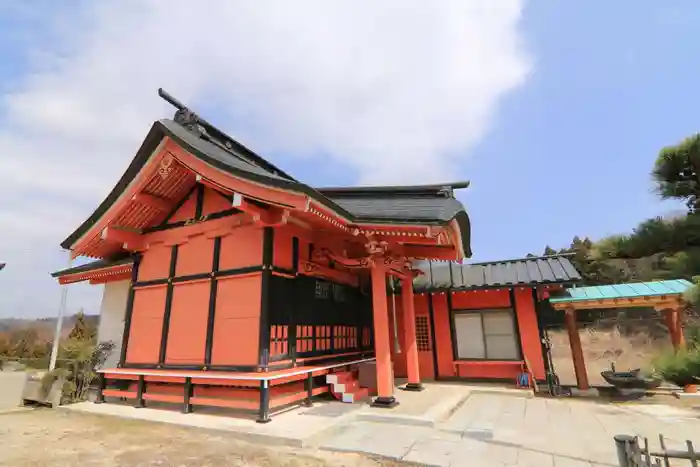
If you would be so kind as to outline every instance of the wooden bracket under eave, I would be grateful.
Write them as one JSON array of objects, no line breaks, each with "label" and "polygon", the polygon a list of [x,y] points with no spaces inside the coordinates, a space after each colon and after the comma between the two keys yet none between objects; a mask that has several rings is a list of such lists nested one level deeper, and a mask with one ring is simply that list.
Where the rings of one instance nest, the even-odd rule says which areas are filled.
[{"label": "wooden bracket under eave", "polygon": [[455,249],[442,246],[404,245],[406,244],[392,248],[392,252],[408,258],[423,258],[441,260],[454,261],[458,259],[458,254]]},{"label": "wooden bracket under eave", "polygon": [[142,243],[142,235],[138,232],[116,228],[108,226],[103,229],[101,233],[101,239],[106,242],[121,244],[126,249],[133,249]]},{"label": "wooden bracket under eave", "polygon": [[359,279],[357,275],[350,272],[330,268],[326,266],[311,261],[299,260],[300,269],[300,273],[314,277],[317,277],[334,281],[355,287],[359,286]]},{"label": "wooden bracket under eave", "polygon": [[289,216],[289,210],[273,206],[268,209],[263,208],[250,202],[239,192],[234,192],[231,206],[251,216],[254,222],[267,227],[279,226],[287,223]]}]

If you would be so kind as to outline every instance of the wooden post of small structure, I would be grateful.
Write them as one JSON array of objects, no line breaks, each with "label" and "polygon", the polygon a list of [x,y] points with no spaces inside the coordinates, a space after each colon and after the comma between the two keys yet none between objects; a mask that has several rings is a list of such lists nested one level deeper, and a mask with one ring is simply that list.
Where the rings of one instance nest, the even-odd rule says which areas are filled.
[{"label": "wooden post of small structure", "polygon": [[378,396],[371,405],[375,407],[390,408],[398,404],[393,395],[394,386],[389,335],[386,277],[386,270],[379,260],[371,266],[371,275],[373,306],[373,315],[377,387]]},{"label": "wooden post of small structure", "polygon": [[677,341],[678,343],[678,348],[685,348],[686,344],[685,341],[685,337],[683,331],[683,319],[685,310],[684,306],[680,306],[675,309],[676,319],[675,317]]},{"label": "wooden post of small structure", "polygon": [[664,311],[666,323],[674,350],[678,350],[685,345],[682,327],[682,308],[679,307],[674,309],[665,309]]},{"label": "wooden post of small structure", "polygon": [[402,286],[401,290],[402,296],[403,325],[404,329],[406,360],[408,381],[404,389],[411,391],[421,391],[424,389],[420,380],[419,364],[416,337],[415,314],[414,304],[413,279],[410,275],[402,280]]},{"label": "wooden post of small structure", "polygon": [[577,326],[575,309],[571,308],[567,308],[565,311],[565,324],[568,332],[569,340],[578,387],[581,390],[587,390],[590,388],[588,380],[584,357],[580,337]]}]

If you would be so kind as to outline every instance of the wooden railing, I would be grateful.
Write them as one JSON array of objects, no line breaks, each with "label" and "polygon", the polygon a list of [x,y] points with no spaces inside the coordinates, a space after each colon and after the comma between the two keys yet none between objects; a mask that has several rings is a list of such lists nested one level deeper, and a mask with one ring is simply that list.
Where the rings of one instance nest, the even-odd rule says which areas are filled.
[{"label": "wooden railing", "polygon": [[693,467],[698,467],[700,459],[700,453],[696,452],[692,442],[686,439],[686,448],[682,450],[678,449],[667,449],[663,436],[659,434],[659,439],[660,451],[650,451],[648,439],[644,437],[642,446],[638,437],[626,435],[616,435],[614,438],[616,444],[619,466],[622,467],[669,467],[672,465],[680,465],[676,463],[671,464],[671,460],[685,460]]}]

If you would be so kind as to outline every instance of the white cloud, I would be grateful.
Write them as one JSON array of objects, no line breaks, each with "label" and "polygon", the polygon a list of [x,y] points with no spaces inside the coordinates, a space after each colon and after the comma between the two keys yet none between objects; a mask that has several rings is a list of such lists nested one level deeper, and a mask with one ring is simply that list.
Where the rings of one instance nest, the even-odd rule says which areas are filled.
[{"label": "white cloud", "polygon": [[[0,97],[0,165],[2,240],[12,251],[0,250],[9,265],[0,282],[22,288],[29,284],[12,277],[12,268],[33,268],[30,274],[45,275],[46,270],[61,266],[50,252],[103,199],[126,167],[153,120],[173,113],[154,93],[161,86],[200,110],[204,105],[226,131],[263,154],[274,151],[297,158],[319,153],[356,170],[357,181],[365,183],[417,183],[459,178],[459,164],[490,127],[501,96],[524,82],[530,66],[519,33],[522,0],[382,1],[319,0],[251,2],[229,1],[202,3],[180,0],[114,0],[78,3],[79,11],[53,11],[45,25],[52,33],[26,53],[42,60]],[[56,287],[33,300],[53,303],[59,299]],[[32,262],[25,259],[27,249],[32,248]],[[39,287],[49,287],[50,279],[44,279]]]}]

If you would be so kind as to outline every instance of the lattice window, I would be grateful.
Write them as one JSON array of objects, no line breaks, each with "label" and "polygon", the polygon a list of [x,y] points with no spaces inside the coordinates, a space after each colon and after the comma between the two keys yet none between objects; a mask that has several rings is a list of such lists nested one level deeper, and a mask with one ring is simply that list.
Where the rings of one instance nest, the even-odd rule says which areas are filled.
[{"label": "lattice window", "polygon": [[357,327],[338,325],[334,327],[334,348],[338,350],[343,349],[353,349],[357,347]]},{"label": "lattice window", "polygon": [[415,316],[416,330],[416,337],[417,347],[418,351],[426,352],[431,350],[431,346],[429,332],[428,316]]},{"label": "lattice window", "polygon": [[310,352],[314,350],[314,331],[313,326],[297,325],[296,330],[296,350],[298,353],[305,352]]},{"label": "lattice window", "polygon": [[331,288],[332,284],[328,282],[320,280],[316,280],[315,289],[315,297],[318,299],[328,299],[331,294]]},{"label": "lattice window", "polygon": [[372,345],[371,334],[371,329],[368,327],[363,327],[362,330],[362,347],[367,348],[371,346]]},{"label": "lattice window", "polygon": [[332,291],[333,289],[333,300],[340,303],[345,302],[345,288],[343,285],[337,284],[333,284]]},{"label": "lattice window", "polygon": [[316,326],[316,341],[315,339],[316,344],[314,350],[330,350],[330,346],[331,344],[330,340],[331,330],[331,326]]},{"label": "lattice window", "polygon": [[285,355],[288,353],[288,326],[276,325],[272,325],[270,331],[271,342],[270,343],[270,356]]}]

